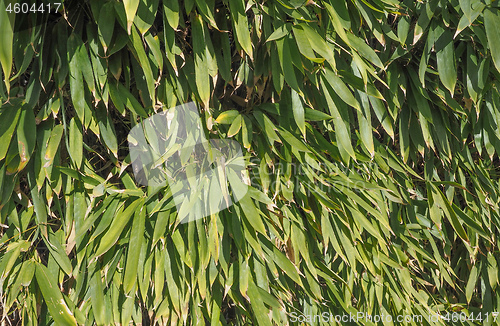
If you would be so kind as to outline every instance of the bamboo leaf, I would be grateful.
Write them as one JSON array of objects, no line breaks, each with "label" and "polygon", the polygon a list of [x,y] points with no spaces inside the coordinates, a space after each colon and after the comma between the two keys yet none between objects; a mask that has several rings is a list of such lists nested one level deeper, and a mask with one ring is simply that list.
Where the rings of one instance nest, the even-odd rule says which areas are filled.
[{"label": "bamboo leaf", "polygon": [[244,5],[243,1],[235,0],[229,0],[230,11],[236,34],[236,37],[240,46],[253,61],[253,52],[248,22]]},{"label": "bamboo leaf", "polygon": [[134,20],[134,24],[142,35],[143,35],[150,29],[154,22],[156,15],[158,7],[159,0],[146,1],[144,0],[139,0],[139,3],[137,7],[137,11]]},{"label": "bamboo leaf", "polygon": [[78,169],[80,168],[82,163],[83,157],[83,132],[81,123],[77,117],[75,117],[70,121],[69,132],[69,152],[73,162]]},{"label": "bamboo leaf", "polygon": [[311,109],[307,107],[305,107],[304,110],[304,114],[305,120],[312,121],[320,121],[332,119],[333,117],[321,111],[313,109]]},{"label": "bamboo leaf", "polygon": [[91,296],[90,297],[94,317],[98,325],[105,325],[106,320],[105,313],[105,307],[104,292],[100,272],[100,270],[96,270],[90,279],[90,284],[89,284]]},{"label": "bamboo leaf", "polygon": [[96,108],[96,116],[99,128],[100,134],[105,144],[114,155],[116,157],[118,157],[118,146],[116,134],[111,120],[104,105],[101,105]]},{"label": "bamboo leaf", "polygon": [[241,122],[242,128],[242,139],[244,147],[249,150],[250,149],[253,138],[253,130],[252,123],[248,117],[244,116]]},{"label": "bamboo leaf", "polygon": [[73,314],[69,309],[55,281],[50,278],[50,272],[46,267],[38,263],[37,262],[35,272],[37,283],[41,291],[49,312],[51,316],[57,324],[64,325],[78,325]]},{"label": "bamboo leaf", "polygon": [[22,169],[28,162],[34,150],[36,142],[36,132],[35,134],[36,126],[35,117],[32,110],[26,105],[21,109],[16,132],[17,134],[19,155],[21,159],[19,169]]},{"label": "bamboo leaf", "polygon": [[240,130],[242,125],[242,116],[238,114],[232,123],[228,131],[228,137],[232,137],[237,134]]},{"label": "bamboo leaf", "polygon": [[500,71],[500,35],[498,32],[500,29],[500,10],[497,8],[488,8],[484,10],[484,24],[488,41],[489,48],[492,56],[493,62],[498,71]]},{"label": "bamboo leaf", "polygon": [[294,117],[297,124],[301,132],[304,136],[305,138],[305,117],[304,108],[302,104],[302,102],[299,96],[299,94],[292,89],[292,108]]},{"label": "bamboo leaf", "polygon": [[[0,64],[1,64],[4,77],[5,85],[8,92],[10,89],[10,81],[9,81],[12,69],[13,57],[13,40],[14,36],[15,12],[13,11],[8,12],[6,7],[8,3],[3,0],[0,4]],[[12,5],[12,2],[9,3]]]},{"label": "bamboo leaf", "polygon": [[127,30],[129,35],[131,34],[131,30],[133,23],[139,4],[140,0],[123,0],[123,4],[125,9],[127,24]]},{"label": "bamboo leaf", "polygon": [[438,70],[440,79],[445,87],[449,90],[452,95],[453,95],[455,88],[457,77],[455,54],[452,35],[449,30],[445,30],[436,42],[436,51]]},{"label": "bamboo leaf", "polygon": [[113,2],[107,2],[103,4],[100,12],[98,20],[98,28],[100,41],[103,47],[105,52],[107,52],[107,49],[110,47],[113,35],[115,22],[115,11]]},{"label": "bamboo leaf", "polygon": [[0,114],[0,121],[3,121],[0,125],[0,160],[4,159],[10,146],[11,140],[18,124],[18,120],[21,112],[21,106],[18,102],[18,104],[10,106],[5,106],[1,109]]},{"label": "bamboo leaf", "polygon": [[149,59],[146,54],[143,43],[140,36],[134,28],[131,34],[132,34],[132,38],[129,45],[133,50],[142,68],[146,82],[148,94],[143,94],[143,96],[154,101],[155,97],[156,97],[155,92],[155,84],[153,76],[153,71],[151,67]]},{"label": "bamboo leaf", "polygon": [[210,98],[210,80],[208,62],[205,45],[206,44],[205,39],[203,23],[201,16],[197,16],[193,26],[193,42],[194,62],[194,66],[196,82],[196,87],[199,95],[205,107],[208,107],[208,103]]},{"label": "bamboo leaf", "polygon": [[340,78],[340,77],[335,74],[332,70],[326,69],[324,75],[326,79],[328,84],[333,88],[336,93],[344,102],[353,107],[357,110],[361,112],[361,108],[359,104],[351,92],[351,91]]},{"label": "bamboo leaf", "polygon": [[287,23],[280,26],[280,27],[275,29],[271,35],[270,34],[266,41],[267,42],[269,42],[277,40],[282,38],[289,34],[292,28],[292,25],[289,23]]},{"label": "bamboo leaf", "polygon": [[104,235],[101,240],[97,248],[94,256],[98,257],[102,255],[106,252],[117,242],[120,235],[123,231],[125,227],[137,208],[143,204],[143,199],[139,198],[133,202],[120,214],[115,215],[113,220],[108,230]]},{"label": "bamboo leaf", "polygon": [[473,265],[467,282],[466,289],[466,298],[468,303],[470,302],[472,297],[475,286],[477,281],[478,271],[477,265]]},{"label": "bamboo leaf", "polygon": [[125,272],[124,276],[123,285],[125,292],[128,293],[131,291],[137,280],[137,274],[139,259],[139,257],[144,240],[144,234],[145,222],[146,210],[143,208],[135,212],[131,230],[131,234],[129,242],[129,247],[127,257],[127,262],[125,268]]},{"label": "bamboo leaf", "polygon": [[46,148],[44,159],[45,163],[44,163],[43,167],[47,168],[52,166],[54,161],[55,156],[58,150],[60,143],[63,134],[64,128],[62,124],[60,124],[55,126],[51,132],[50,138]]},{"label": "bamboo leaf", "polygon": [[326,101],[332,113],[333,119],[333,123],[335,127],[335,137],[339,146],[339,150],[344,160],[348,160],[349,156],[354,159],[356,158],[351,142],[351,138],[350,133],[332,97],[328,85],[327,87],[328,83],[325,78],[321,84],[323,91],[325,95]]},{"label": "bamboo leaf", "polygon": [[235,110],[227,110],[229,111],[225,111],[220,114],[215,121],[216,123],[223,124],[231,124],[234,120],[239,114],[239,111]]}]

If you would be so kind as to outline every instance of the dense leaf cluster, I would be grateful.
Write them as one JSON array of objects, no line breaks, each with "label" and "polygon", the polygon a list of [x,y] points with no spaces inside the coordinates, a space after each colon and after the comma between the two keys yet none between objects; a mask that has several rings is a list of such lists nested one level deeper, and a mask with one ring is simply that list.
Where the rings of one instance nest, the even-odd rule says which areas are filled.
[{"label": "dense leaf cluster", "polygon": [[[364,314],[392,316],[422,315],[426,324],[430,315],[452,313],[474,318],[470,323],[494,325],[490,312],[500,311],[499,264],[500,42],[500,2],[488,0],[349,0],[122,0],[64,0],[59,12],[14,13],[7,11],[8,0],[0,3],[0,216],[0,320],[26,325],[127,324],[259,325],[294,324],[290,316]],[[133,178],[126,134],[142,120],[171,107],[192,101],[198,103],[208,138],[234,138],[244,147],[251,184],[246,197],[225,211],[181,225],[168,187],[159,190],[141,186]],[[374,325],[374,321],[360,320],[359,324]],[[399,324],[421,324],[407,319]]]}]

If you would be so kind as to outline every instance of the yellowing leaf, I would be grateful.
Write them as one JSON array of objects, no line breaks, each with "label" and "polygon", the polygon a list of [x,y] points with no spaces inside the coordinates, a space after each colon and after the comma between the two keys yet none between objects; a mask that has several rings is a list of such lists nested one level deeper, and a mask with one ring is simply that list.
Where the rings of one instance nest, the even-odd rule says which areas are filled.
[{"label": "yellowing leaf", "polygon": [[234,120],[231,125],[228,132],[228,137],[231,137],[237,134],[239,131],[241,127],[242,123],[242,116],[240,115],[238,115]]},{"label": "yellowing leaf", "polygon": [[235,110],[227,110],[229,111],[225,111],[220,114],[215,121],[216,123],[223,124],[231,124],[234,120],[239,114],[239,111]]},{"label": "yellowing leaf", "polygon": [[21,170],[29,161],[34,149],[36,140],[36,127],[35,118],[33,110],[29,108],[25,105],[22,109],[19,119],[17,129],[17,135],[18,143],[19,155],[21,159],[19,170]]},{"label": "yellowing leaf", "polygon": [[123,2],[126,14],[127,24],[127,29],[129,36],[131,33],[131,29],[139,4],[140,0],[123,0]]}]

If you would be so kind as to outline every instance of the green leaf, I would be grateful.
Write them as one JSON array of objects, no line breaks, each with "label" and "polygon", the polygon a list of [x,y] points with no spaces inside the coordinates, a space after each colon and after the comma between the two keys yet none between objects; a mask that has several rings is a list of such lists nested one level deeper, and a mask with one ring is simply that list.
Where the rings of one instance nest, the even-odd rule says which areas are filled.
[{"label": "green leaf", "polygon": [[465,290],[466,295],[467,303],[470,303],[477,282],[478,270],[477,265],[473,265],[471,270],[469,276],[466,287],[466,292]]},{"label": "green leaf", "polygon": [[412,92],[415,99],[415,104],[417,105],[412,105],[412,107],[416,113],[417,113],[423,116],[428,122],[433,123],[433,117],[431,109],[429,104],[430,104],[426,97],[423,95],[426,95],[425,91],[421,86],[416,83],[415,82],[416,86],[411,89],[415,90]]},{"label": "green leaf", "polygon": [[457,217],[455,212],[448,201],[447,197],[433,184],[431,184],[434,191],[439,195],[433,197],[444,212],[446,216],[450,222],[452,226],[463,241],[468,242],[470,241],[465,230]]},{"label": "green leaf", "polygon": [[466,65],[467,73],[466,77],[467,85],[467,90],[469,95],[475,104],[478,98],[478,93],[480,92],[479,85],[479,70],[480,64],[478,61],[478,56],[474,52],[472,45],[467,45],[467,56]]},{"label": "green leaf", "polygon": [[61,124],[54,126],[54,127],[51,132],[50,138],[47,145],[45,152],[44,159],[45,163],[44,163],[43,167],[47,168],[52,166],[53,164],[56,153],[57,153],[64,130],[64,128],[62,124]]},{"label": "green leaf", "polygon": [[[335,129],[335,135],[339,149],[343,159],[347,161],[349,157],[355,159],[356,157],[354,150],[351,143],[351,134],[346,123],[343,119],[339,110],[333,99],[329,89],[329,82],[324,77],[321,84],[326,100],[333,117],[333,122]],[[342,80],[339,82],[343,84]]]},{"label": "green leaf", "polygon": [[286,23],[275,29],[267,39],[266,42],[268,42],[280,39],[289,34],[292,28],[292,24],[290,23]]},{"label": "green leaf", "polygon": [[431,20],[438,5],[439,1],[435,0],[424,3],[421,7],[420,10],[420,15],[418,19],[414,29],[414,33],[413,44],[415,44],[422,36],[426,30]]},{"label": "green leaf", "polygon": [[321,111],[313,109],[311,109],[307,107],[305,107],[304,110],[305,116],[305,120],[310,121],[320,121],[332,119],[333,117]]},{"label": "green leaf", "polygon": [[279,57],[279,61],[282,66],[281,67],[283,71],[285,81],[294,89],[297,93],[302,94],[302,90],[300,89],[299,82],[295,73],[295,69],[293,63],[291,47],[295,46],[289,38],[289,37],[284,38],[284,39],[277,41],[278,53]]},{"label": "green leaf", "polygon": [[[211,9],[210,5],[209,7],[210,1],[202,0],[195,0],[198,8],[202,16],[209,22],[211,26],[217,29],[218,29],[215,19],[213,15],[213,7]],[[212,5],[213,6],[213,2]]]},{"label": "green leaf", "polygon": [[268,326],[272,325],[271,321],[269,317],[269,309],[265,306],[259,291],[257,290],[259,289],[258,285],[255,285],[253,281],[248,281],[248,297],[249,297],[252,310],[259,325]]},{"label": "green leaf", "polygon": [[135,212],[132,226],[131,230],[131,234],[129,242],[129,246],[125,268],[124,280],[123,281],[123,286],[126,293],[130,292],[136,283],[138,266],[139,261],[139,257],[144,240],[145,218],[146,214],[146,210],[144,207]]},{"label": "green leaf", "polygon": [[291,92],[292,103],[292,107],[294,118],[301,132],[304,136],[305,138],[305,117],[304,108],[301,100],[299,94],[292,89]]},{"label": "green leaf", "polygon": [[154,22],[156,15],[158,7],[159,0],[149,0],[151,1],[144,0],[140,0],[138,5],[136,14],[134,18],[134,24],[142,35],[143,35],[150,29]]},{"label": "green leaf", "polygon": [[34,150],[36,142],[36,125],[34,113],[26,104],[22,109],[19,119],[17,129],[17,134],[19,154],[21,161],[19,169],[22,169],[28,162]]},{"label": "green leaf", "polygon": [[394,133],[392,121],[391,117],[383,102],[379,99],[372,96],[368,96],[370,102],[374,112],[377,117],[377,119],[381,122],[382,126],[391,138],[394,139]]},{"label": "green leaf", "polygon": [[227,136],[230,137],[231,137],[237,134],[239,131],[242,125],[242,117],[241,115],[237,115],[236,117],[229,128]]},{"label": "green leaf", "polygon": [[245,2],[238,0],[229,0],[229,4],[232,21],[234,25],[235,32],[237,40],[242,49],[246,52],[249,57],[253,60],[253,52],[252,45],[247,17],[245,9]]},{"label": "green leaf", "polygon": [[280,138],[278,136],[275,131],[276,127],[269,118],[266,114],[261,111],[257,110],[256,109],[253,113],[253,114],[259,125],[262,131],[266,134],[267,138],[268,141],[272,144],[276,141],[281,142]]},{"label": "green leaf", "polygon": [[163,1],[164,11],[165,15],[170,26],[175,29],[178,27],[180,14],[179,13],[179,4],[177,0],[165,0]]},{"label": "green leaf", "polygon": [[148,56],[146,54],[142,40],[140,36],[134,28],[132,31],[132,38],[130,41],[129,45],[136,57],[141,66],[146,81],[147,89],[149,94],[142,94],[143,98],[145,98],[149,101],[154,100],[156,96],[155,93],[155,82],[153,77],[153,73]]},{"label": "green leaf", "polygon": [[295,265],[279,250],[273,245],[271,249],[264,245],[263,248],[266,252],[266,253],[271,259],[273,261],[296,283],[300,286],[302,286],[302,282],[298,271]]},{"label": "green leaf", "polygon": [[369,61],[376,66],[382,69],[385,67],[382,62],[378,56],[372,48],[361,39],[351,33],[347,33],[347,37],[349,41],[349,44],[353,50],[355,50],[365,59]]},{"label": "green leaf", "polygon": [[[90,238],[89,242],[93,241],[96,238],[103,232],[105,231],[112,222],[115,215],[123,213],[123,205],[119,206],[120,202],[119,201],[121,198],[114,196],[108,196],[104,202],[103,207],[105,209],[103,213],[98,211],[94,212],[91,216],[87,217],[84,222],[79,229],[76,229],[76,235],[75,237],[77,240],[85,234],[96,220],[100,217],[100,221],[93,231]],[[110,203],[108,199],[112,200]]]},{"label": "green leaf", "polygon": [[246,116],[243,116],[242,123],[242,139],[244,147],[249,150],[251,146],[251,144],[253,137],[253,129],[251,120]]},{"label": "green leaf", "polygon": [[85,90],[83,82],[83,78],[82,74],[81,67],[84,63],[80,61],[80,56],[79,54],[83,46],[81,39],[73,33],[68,39],[67,45],[68,51],[69,72],[70,91],[72,103],[77,113],[77,115],[81,121],[85,121],[84,117],[85,107]]},{"label": "green leaf", "polygon": [[94,273],[90,278],[89,286],[90,292],[90,298],[94,317],[96,321],[97,325],[106,325],[105,308],[104,291],[100,273],[100,269],[97,269]]},{"label": "green leaf", "polygon": [[[349,21],[345,19],[349,16],[344,14],[344,18],[343,20],[342,8],[347,12],[345,6],[345,2],[343,2],[337,6],[333,6],[326,2],[323,5],[325,6],[331,19],[332,24],[335,30],[338,35],[345,43],[350,44],[348,39],[344,27],[349,28],[345,25]],[[340,12],[339,12],[335,9],[340,9]]]},{"label": "green leaf", "polygon": [[364,145],[372,158],[374,155],[374,151],[373,134],[371,120],[371,112],[370,103],[367,95],[363,93],[358,91],[358,95],[361,100],[362,112],[357,111],[357,115],[359,124],[359,129],[360,137]]},{"label": "green leaf", "polygon": [[7,3],[13,4],[13,2],[0,1],[0,62],[3,71],[5,84],[8,92],[10,89],[10,84],[9,80],[11,73],[12,69],[13,57],[13,45],[15,16],[14,11],[8,12],[6,8]]},{"label": "green leaf", "polygon": [[[332,48],[326,42],[318,33],[306,24],[301,24],[303,25],[299,25],[303,30],[305,35],[309,40],[311,46],[314,51],[327,60],[330,64],[335,65],[335,60]],[[298,30],[298,28],[297,28],[293,30]]]},{"label": "green leaf", "polygon": [[460,4],[461,8],[464,13],[464,15],[460,18],[454,38],[463,30],[471,25],[483,11],[486,5],[481,2],[476,0],[472,1],[468,0],[460,0]]},{"label": "green leaf", "polygon": [[54,321],[58,325],[77,325],[77,323],[74,316],[68,307],[57,285],[56,280],[51,279],[49,270],[43,265],[39,263],[36,263],[35,273],[38,286],[39,287],[50,314]]},{"label": "green leaf", "polygon": [[240,114],[239,111],[235,110],[227,110],[229,111],[225,111],[220,114],[215,121],[216,123],[221,124],[231,124],[238,115]]},{"label": "green leaf", "polygon": [[123,0],[123,3],[125,10],[127,22],[127,29],[129,36],[131,33],[131,29],[139,4],[140,0]]},{"label": "green leaf", "polygon": [[299,151],[306,152],[310,152],[310,149],[300,140],[287,130],[281,127],[278,127],[278,131],[281,136],[282,136],[283,140],[289,144],[295,149]]},{"label": "green leaf", "polygon": [[9,106],[5,106],[0,109],[0,121],[3,121],[0,124],[0,160],[3,160],[5,157],[9,148],[13,134],[16,129],[17,124],[21,111],[21,106],[18,102],[17,104]]},{"label": "green leaf", "polygon": [[500,10],[497,8],[486,8],[483,14],[484,16],[484,24],[488,41],[488,45],[492,56],[495,67],[500,72],[500,17]]},{"label": "green leaf", "polygon": [[453,38],[451,33],[449,29],[446,29],[435,43],[438,70],[440,79],[444,86],[450,91],[451,95],[453,95],[456,83],[457,77],[457,73],[455,55],[455,51],[453,43]]},{"label": "green leaf", "polygon": [[140,198],[128,205],[128,207],[120,214],[116,214],[108,230],[104,235],[101,240],[94,256],[98,257],[102,255],[106,252],[117,242],[120,235],[123,231],[128,222],[138,207],[142,206],[144,199]]},{"label": "green leaf", "polygon": [[57,263],[61,268],[64,273],[69,276],[72,276],[72,272],[73,270],[70,259],[68,257],[65,251],[65,249],[51,230],[49,230],[49,241],[44,240],[50,253],[54,258]]},{"label": "green leaf", "polygon": [[490,252],[488,252],[487,263],[487,268],[488,276],[491,287],[494,291],[497,286],[499,282],[498,276],[499,276],[498,264],[496,259],[494,255]]},{"label": "green leaf", "polygon": [[[308,59],[315,62],[319,62],[320,63],[324,61],[324,59],[318,58],[316,58],[316,56],[312,48],[311,43],[303,28],[294,26],[293,31],[298,48],[301,54],[305,56]],[[288,30],[283,36],[288,34],[289,32]]]},{"label": "green leaf", "polygon": [[116,106],[124,105],[131,111],[135,114],[141,116],[139,117],[147,118],[148,116],[143,107],[135,97],[131,94],[129,90],[125,88],[125,86],[120,83],[114,83],[114,81],[110,87],[110,94],[112,99]]},{"label": "green leaf", "polygon": [[83,134],[82,125],[80,121],[77,117],[71,118],[69,129],[69,153],[73,162],[78,169],[80,169],[82,163],[83,157]]},{"label": "green leaf", "polygon": [[110,1],[103,4],[100,11],[98,21],[98,29],[100,41],[102,45],[105,52],[107,52],[107,50],[111,44],[111,41],[113,36],[115,21],[115,11],[113,2]]},{"label": "green leaf", "polygon": [[345,84],[338,75],[333,72],[333,71],[329,69],[325,69],[324,76],[327,80],[327,84],[333,88],[336,93],[344,102],[353,107],[357,110],[361,112],[361,107],[357,101],[354,97],[351,91]]},{"label": "green leaf", "polygon": [[109,150],[113,153],[116,158],[118,157],[118,145],[116,135],[112,121],[108,114],[106,107],[103,105],[99,105],[95,110],[95,112],[99,128],[100,134],[105,144]]},{"label": "green leaf", "polygon": [[170,210],[168,209],[166,210],[160,210],[157,214],[157,220],[154,227],[153,238],[153,245],[162,237],[165,235],[170,218]]},{"label": "green leaf", "polygon": [[147,33],[144,37],[147,43],[152,54],[153,54],[160,71],[163,69],[163,54],[161,50],[160,40],[158,36],[153,37],[151,33]]},{"label": "green leaf", "polygon": [[197,16],[193,23],[193,27],[192,31],[193,35],[193,42],[194,64],[196,84],[196,88],[201,99],[205,107],[208,107],[210,98],[210,81],[208,61],[206,50],[206,44],[205,39],[203,22],[201,16]]}]

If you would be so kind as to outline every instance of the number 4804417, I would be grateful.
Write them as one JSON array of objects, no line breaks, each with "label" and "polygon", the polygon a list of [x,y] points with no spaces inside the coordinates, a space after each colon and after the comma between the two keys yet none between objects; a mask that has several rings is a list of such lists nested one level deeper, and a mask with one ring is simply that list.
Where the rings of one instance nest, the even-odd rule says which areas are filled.
[{"label": "number 4804417", "polygon": [[16,4],[9,3],[5,10],[10,13],[17,13],[15,14],[24,13],[24,14],[31,13],[57,13],[62,3],[55,3],[39,4],[19,3],[14,3]]}]

